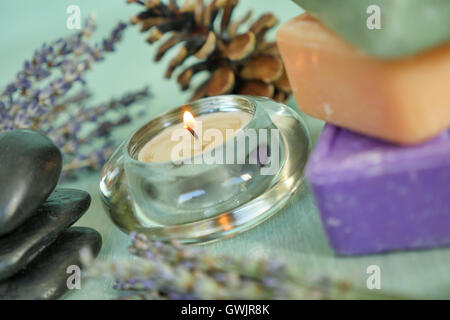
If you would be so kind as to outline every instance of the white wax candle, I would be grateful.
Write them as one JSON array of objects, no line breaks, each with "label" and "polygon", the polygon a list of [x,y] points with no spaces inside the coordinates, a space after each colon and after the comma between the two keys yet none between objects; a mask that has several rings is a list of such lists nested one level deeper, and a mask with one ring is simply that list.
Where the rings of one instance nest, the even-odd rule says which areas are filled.
[{"label": "white wax candle", "polygon": [[[180,144],[180,140],[186,142],[184,148],[190,150],[189,154],[194,155],[202,153],[209,148],[213,148],[223,143],[225,140],[230,138],[249,123],[253,115],[243,111],[234,111],[232,112],[219,112],[202,115],[195,119],[196,123],[195,127],[191,128],[197,133],[198,139],[194,138],[191,132],[187,130],[182,122],[164,129],[158,134],[144,145],[138,155],[138,160],[145,162],[158,162],[175,161],[179,160],[183,157],[177,155],[173,158],[172,150]],[[207,132],[211,129],[215,129],[220,131],[222,139],[215,134],[213,139],[209,140]],[[172,136],[175,130],[183,136],[179,139],[173,139]],[[229,136],[230,130],[235,133]]]}]

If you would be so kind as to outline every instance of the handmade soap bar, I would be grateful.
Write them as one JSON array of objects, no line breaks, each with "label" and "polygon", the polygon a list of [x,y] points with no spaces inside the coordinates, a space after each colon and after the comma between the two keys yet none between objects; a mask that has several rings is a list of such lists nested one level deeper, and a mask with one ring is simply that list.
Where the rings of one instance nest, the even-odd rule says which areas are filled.
[{"label": "handmade soap bar", "polygon": [[450,125],[450,43],[433,50],[408,59],[389,61],[375,59],[360,51],[308,14],[304,14],[288,22],[281,27],[277,35],[277,40],[298,107],[311,116],[369,135],[400,143],[413,143],[422,142],[438,134]]},{"label": "handmade soap bar", "polygon": [[326,25],[358,47],[375,56],[386,58],[396,58],[415,54],[426,49],[439,45],[450,40],[450,1],[446,0],[293,0],[313,15],[318,18]]},{"label": "handmade soap bar", "polygon": [[422,145],[401,147],[327,124],[308,163],[306,175],[315,196],[317,204],[321,213],[322,221],[332,247],[337,253],[342,255],[363,254],[402,249],[421,248],[450,245],[450,131],[446,131],[436,138]]}]

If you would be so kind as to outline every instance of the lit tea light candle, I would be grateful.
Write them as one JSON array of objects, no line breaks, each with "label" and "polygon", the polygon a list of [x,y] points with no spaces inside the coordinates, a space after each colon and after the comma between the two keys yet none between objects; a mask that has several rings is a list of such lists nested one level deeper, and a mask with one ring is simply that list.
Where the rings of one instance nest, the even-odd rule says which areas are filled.
[{"label": "lit tea light candle", "polygon": [[198,139],[198,135],[196,133],[193,128],[196,126],[196,122],[191,112],[187,111],[185,111],[183,117],[184,126],[194,137],[194,138]]},{"label": "lit tea light candle", "polygon": [[[194,156],[202,153],[206,150],[217,147],[235,135],[250,122],[252,115],[244,111],[222,112],[218,112],[202,115],[196,118],[189,111],[185,111],[183,115],[183,122],[171,126],[164,129],[144,145],[138,155],[138,160],[145,162],[158,162],[177,161],[190,156]],[[175,148],[180,149],[180,143],[182,144],[181,153],[173,152]]]}]

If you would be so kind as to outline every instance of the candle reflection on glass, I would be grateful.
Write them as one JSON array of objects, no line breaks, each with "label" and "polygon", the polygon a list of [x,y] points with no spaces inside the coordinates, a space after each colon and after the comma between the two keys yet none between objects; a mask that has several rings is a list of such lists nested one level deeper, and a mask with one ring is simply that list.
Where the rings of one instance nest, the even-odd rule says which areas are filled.
[{"label": "candle reflection on glass", "polygon": [[[140,151],[138,157],[138,161],[149,162],[156,162],[177,161],[190,156],[194,156],[202,153],[208,149],[215,148],[234,136],[249,123],[252,117],[250,113],[244,111],[222,112],[218,112],[202,115],[196,118],[189,111],[185,111],[183,115],[183,122],[175,124],[164,129],[147,143]],[[180,149],[179,153],[175,152],[176,148]],[[182,148],[178,148],[182,142]]]}]

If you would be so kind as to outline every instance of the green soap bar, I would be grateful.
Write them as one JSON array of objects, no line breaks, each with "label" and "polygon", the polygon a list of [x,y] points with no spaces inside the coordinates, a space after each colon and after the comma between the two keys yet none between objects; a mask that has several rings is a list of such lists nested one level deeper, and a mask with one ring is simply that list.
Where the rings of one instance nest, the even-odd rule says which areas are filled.
[{"label": "green soap bar", "polygon": [[[413,55],[429,48],[435,47],[450,40],[450,0],[292,0],[356,46],[373,55],[382,58],[398,58]],[[371,5],[378,6],[379,12],[381,29],[369,29],[366,21],[373,22],[369,17],[373,17],[375,11],[366,12]]]}]

